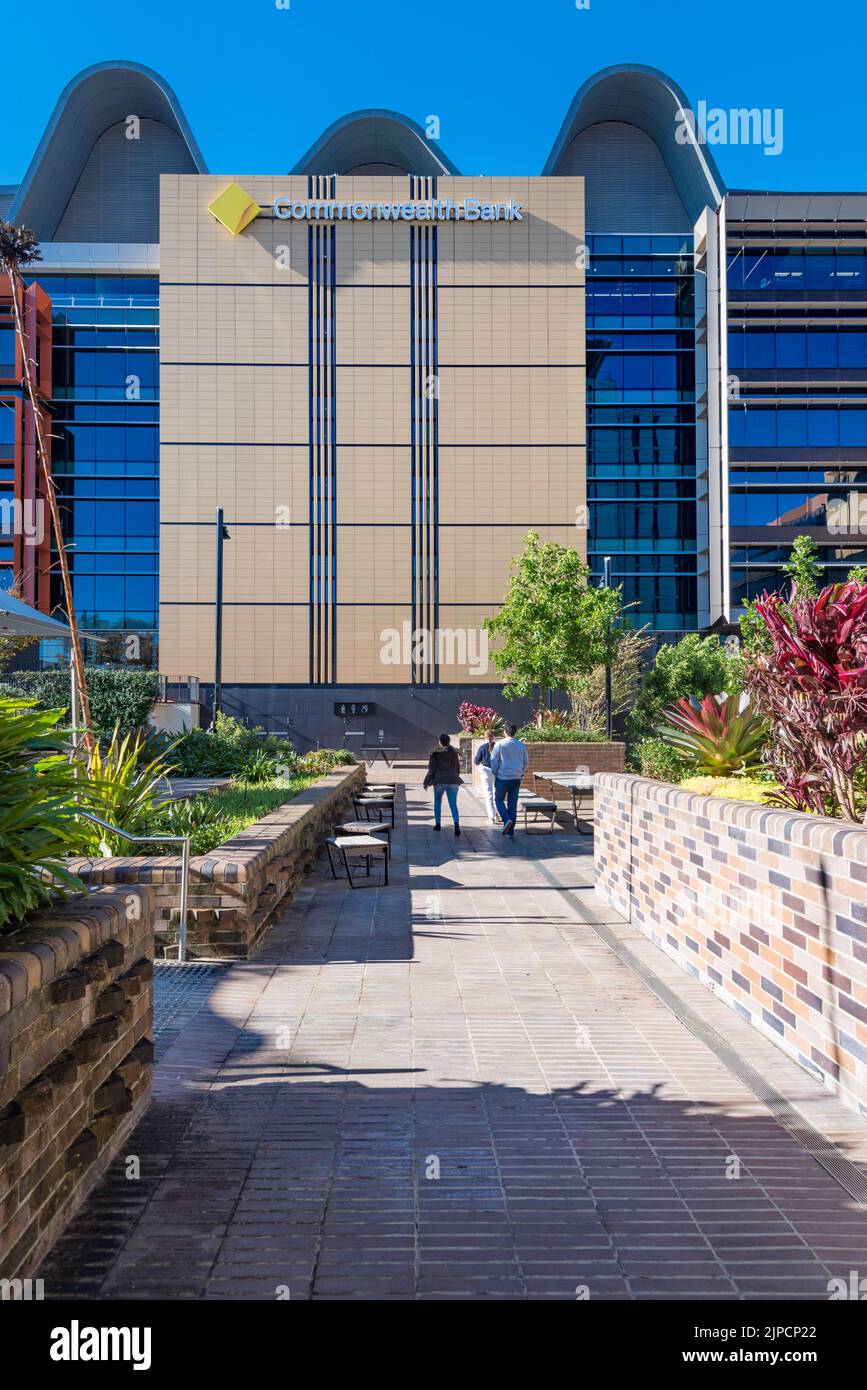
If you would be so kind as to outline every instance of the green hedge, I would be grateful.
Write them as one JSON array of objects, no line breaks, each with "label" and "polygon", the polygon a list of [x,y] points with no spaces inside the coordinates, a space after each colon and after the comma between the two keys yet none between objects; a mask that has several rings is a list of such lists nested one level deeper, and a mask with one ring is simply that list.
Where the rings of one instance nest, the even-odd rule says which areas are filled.
[{"label": "green hedge", "polygon": [[[150,711],[159,693],[158,672],[128,668],[90,667],[85,670],[94,731],[101,741],[109,741],[117,724],[124,733],[146,725]],[[3,684],[4,690],[35,701],[41,707],[70,709],[71,701],[70,675],[68,669],[50,669],[36,672],[30,671],[6,673]]]},{"label": "green hedge", "polygon": [[525,742],[534,743],[538,742],[547,743],[569,742],[574,743],[594,743],[607,741],[605,734],[594,730],[579,730],[569,726],[551,725],[544,725],[540,727],[535,725],[529,725],[519,730],[517,737]]}]

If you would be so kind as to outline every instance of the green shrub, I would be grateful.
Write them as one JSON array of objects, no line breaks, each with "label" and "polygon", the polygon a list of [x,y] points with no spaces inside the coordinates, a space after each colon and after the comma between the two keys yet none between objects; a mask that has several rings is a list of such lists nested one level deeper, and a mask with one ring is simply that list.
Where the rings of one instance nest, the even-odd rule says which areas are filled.
[{"label": "green shrub", "polygon": [[[237,831],[236,823],[227,813],[217,794],[211,794],[166,803],[154,810],[143,833],[189,836],[191,854],[204,854],[230,838]],[[144,847],[147,852],[172,854],[178,852],[178,847],[156,844]]]},{"label": "green shrub", "polygon": [[337,767],[353,765],[356,760],[349,749],[318,749],[306,753],[298,760],[297,769],[299,773],[311,775],[323,775]]},{"label": "green shrub", "polygon": [[75,816],[76,772],[64,753],[65,732],[58,727],[62,710],[37,710],[31,702],[0,698],[0,926],[20,920],[25,914],[56,896],[81,889],[82,885],[63,865],[63,858],[78,849],[79,831]]},{"label": "green shrub", "polygon": [[236,774],[237,780],[251,784],[260,784],[272,781],[279,776],[280,766],[277,759],[261,748],[245,755],[240,764]]},{"label": "green shrub", "polygon": [[215,777],[241,775],[245,762],[257,753],[264,753],[273,760],[272,776],[278,766],[292,769],[297,758],[290,743],[273,735],[263,737],[257,729],[249,728],[233,717],[220,713],[216,718],[214,730],[192,729],[177,740],[172,749],[172,759],[177,767],[178,775],[188,777]]},{"label": "green shrub", "polygon": [[593,743],[606,741],[606,734],[597,730],[577,729],[567,724],[547,723],[541,727],[533,724],[525,726],[519,730],[517,737],[526,742],[534,743],[545,742],[588,742]]},{"label": "green shrub", "polygon": [[653,668],[648,672],[630,715],[628,724],[630,740],[636,743],[654,737],[664,709],[683,697],[693,696],[701,698],[707,694],[738,694],[741,687],[741,662],[727,652],[716,635],[703,637],[697,633],[689,633],[677,643],[663,646],[658,651]]},{"label": "green shrub", "polygon": [[[159,691],[159,681],[157,672],[130,668],[87,667],[86,675],[94,733],[98,739],[109,743],[117,726],[122,734],[144,727]],[[38,672],[28,671],[6,673],[4,680],[21,698],[25,698],[44,708],[61,708],[69,711],[71,703],[70,677],[68,669],[58,668]]]},{"label": "green shrub", "polygon": [[631,761],[642,776],[665,782],[678,783],[689,774],[690,769],[684,760],[680,758],[672,748],[659,737],[643,739],[635,745],[631,752]]},{"label": "green shrub", "polygon": [[771,801],[778,789],[775,783],[749,777],[691,776],[681,782],[681,789],[712,796],[741,801],[763,803]]}]

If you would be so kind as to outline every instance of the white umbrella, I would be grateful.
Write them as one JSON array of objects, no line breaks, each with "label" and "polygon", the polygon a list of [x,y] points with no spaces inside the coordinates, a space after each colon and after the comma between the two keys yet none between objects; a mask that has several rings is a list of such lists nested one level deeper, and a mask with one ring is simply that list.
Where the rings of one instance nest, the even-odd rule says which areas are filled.
[{"label": "white umbrella", "polygon": [[46,638],[70,636],[70,630],[67,625],[38,611],[29,605],[7,593],[0,593],[0,634],[36,636]]}]

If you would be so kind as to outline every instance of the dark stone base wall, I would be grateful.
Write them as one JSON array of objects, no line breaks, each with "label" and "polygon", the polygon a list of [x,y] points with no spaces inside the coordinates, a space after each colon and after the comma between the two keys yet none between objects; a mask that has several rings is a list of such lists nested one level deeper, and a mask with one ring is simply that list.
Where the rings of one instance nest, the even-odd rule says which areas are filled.
[{"label": "dark stone base wall", "polygon": [[[382,729],[385,743],[398,744],[400,759],[417,759],[428,756],[441,733],[458,734],[458,708],[465,701],[495,708],[507,720],[524,723],[533,715],[533,700],[505,700],[500,685],[376,686],[365,687],[253,686],[227,685],[223,687],[224,712],[283,734],[288,730],[302,753],[319,744],[324,747],[349,747],[359,755],[362,741],[377,743]],[[346,730],[363,732],[366,738],[344,738],[344,721],[333,713],[335,702],[374,702],[378,712],[366,719],[354,718],[346,720]],[[213,686],[202,685],[202,700],[211,703]]]},{"label": "dark stone base wall", "polygon": [[152,1071],[152,1017],[153,937],[151,897],[147,890],[109,891],[103,889],[33,918],[19,931],[0,935],[0,1278],[28,1278],[121,1147],[149,1103]]}]

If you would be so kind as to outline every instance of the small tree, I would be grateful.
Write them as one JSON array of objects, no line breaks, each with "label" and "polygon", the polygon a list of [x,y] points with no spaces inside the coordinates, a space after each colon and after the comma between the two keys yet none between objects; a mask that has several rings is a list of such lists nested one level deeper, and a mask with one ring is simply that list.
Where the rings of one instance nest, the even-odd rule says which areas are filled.
[{"label": "small tree", "polygon": [[[652,642],[646,626],[638,630],[621,628],[618,645],[612,664],[612,715],[614,719],[631,709],[643,675],[646,655]],[[600,664],[586,675],[575,678],[569,687],[572,717],[576,727],[602,734],[605,730],[605,666]]]},{"label": "small tree", "polygon": [[746,664],[746,685],[758,708],[771,724],[771,742],[767,758],[782,789],[780,801],[796,809],[837,816],[849,822],[860,822],[863,813],[859,785],[867,755],[867,585],[849,582],[825,588],[817,597],[800,597],[794,590],[788,605],[777,595],[764,595],[755,605],[767,631],[770,650],[758,650]]},{"label": "small tree", "polygon": [[67,619],[70,630],[73,665],[85,732],[84,742],[88,749],[92,749],[91,715],[65,542],[53,479],[48,461],[42,405],[37,395],[31,360],[28,355],[22,312],[24,287],[21,271],[42,259],[35,234],[28,228],[0,220],[0,270],[9,276],[16,334],[23,364],[23,384],[32,409],[36,436],[36,449],[46,498],[48,502],[59,560]]},{"label": "small tree", "polygon": [[530,531],[522,554],[512,562],[509,588],[499,613],[483,624],[497,644],[490,654],[494,665],[505,678],[504,691],[508,698],[536,695],[538,710],[544,710],[549,691],[569,689],[570,683],[604,661],[609,643],[608,632],[616,628],[622,611],[621,590],[598,588],[590,583],[590,570],[575,550],[552,542],[541,542],[537,533]]}]

